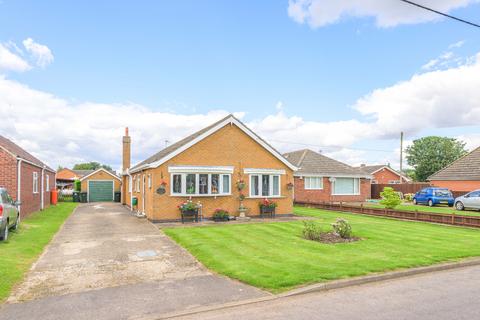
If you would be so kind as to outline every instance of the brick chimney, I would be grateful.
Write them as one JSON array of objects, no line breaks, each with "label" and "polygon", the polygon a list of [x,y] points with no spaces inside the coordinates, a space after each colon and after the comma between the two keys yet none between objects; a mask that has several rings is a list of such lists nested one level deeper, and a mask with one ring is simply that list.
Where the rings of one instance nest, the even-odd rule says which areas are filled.
[{"label": "brick chimney", "polygon": [[125,134],[122,139],[123,145],[122,158],[123,156],[122,168],[122,172],[126,173],[126,170],[130,168],[131,160],[131,139],[129,135],[128,128],[127,126],[125,129]]}]

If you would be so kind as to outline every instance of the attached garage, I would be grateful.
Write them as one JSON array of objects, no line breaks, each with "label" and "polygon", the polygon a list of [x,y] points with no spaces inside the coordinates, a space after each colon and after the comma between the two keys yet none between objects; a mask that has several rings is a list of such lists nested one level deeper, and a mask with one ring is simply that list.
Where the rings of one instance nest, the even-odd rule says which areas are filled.
[{"label": "attached garage", "polygon": [[101,168],[84,177],[80,180],[82,192],[87,192],[87,198],[88,202],[110,202],[114,201],[115,195],[116,192],[120,192],[121,181],[119,177],[105,169]]}]

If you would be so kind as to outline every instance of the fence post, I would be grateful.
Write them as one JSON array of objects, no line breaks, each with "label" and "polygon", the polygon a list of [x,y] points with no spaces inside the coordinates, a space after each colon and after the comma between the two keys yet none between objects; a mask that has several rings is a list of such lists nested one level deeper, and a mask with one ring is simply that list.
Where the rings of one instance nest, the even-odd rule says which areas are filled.
[{"label": "fence post", "polygon": [[415,220],[418,220],[418,209],[415,209]]},{"label": "fence post", "polygon": [[361,213],[363,214],[364,212],[363,207],[363,203],[361,203],[360,208]]}]

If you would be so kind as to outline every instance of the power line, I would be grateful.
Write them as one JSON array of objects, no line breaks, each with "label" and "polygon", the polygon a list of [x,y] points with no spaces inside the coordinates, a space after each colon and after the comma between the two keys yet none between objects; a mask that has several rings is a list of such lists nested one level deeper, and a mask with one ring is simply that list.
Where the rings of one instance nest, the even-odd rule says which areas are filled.
[{"label": "power line", "polygon": [[273,142],[289,144],[301,145],[327,149],[330,148],[346,149],[353,150],[364,151],[379,152],[383,152],[390,153],[393,151],[391,150],[374,149],[362,148],[347,147],[339,146],[324,146],[313,144],[296,142],[288,141],[277,140],[269,139],[269,141]]},{"label": "power line", "polygon": [[458,21],[475,27],[480,28],[480,25],[463,19],[444,13],[436,10],[417,3],[407,0],[399,0],[401,1],[408,4],[424,9],[449,18],[453,19]]}]

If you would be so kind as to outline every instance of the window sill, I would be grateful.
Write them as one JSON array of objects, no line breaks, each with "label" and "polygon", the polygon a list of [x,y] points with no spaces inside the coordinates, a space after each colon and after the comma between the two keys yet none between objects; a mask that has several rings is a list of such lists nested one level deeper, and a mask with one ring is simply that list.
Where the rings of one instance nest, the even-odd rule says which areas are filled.
[{"label": "window sill", "polygon": [[362,194],[330,194],[333,196],[359,196]]},{"label": "window sill", "polygon": [[173,197],[189,197],[193,198],[202,197],[221,197],[230,196],[233,194],[171,194],[168,196]]},{"label": "window sill", "polygon": [[248,196],[250,197],[246,197],[246,199],[279,199],[288,198],[285,196]]},{"label": "window sill", "polygon": [[321,190],[325,190],[322,188],[304,188],[304,190],[318,190],[316,191]]}]

